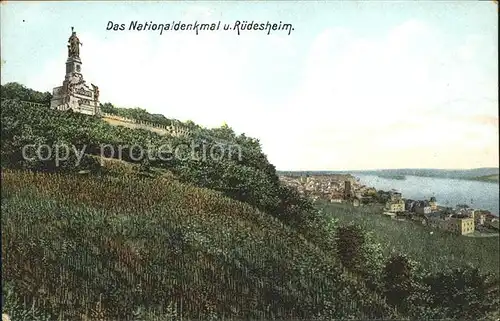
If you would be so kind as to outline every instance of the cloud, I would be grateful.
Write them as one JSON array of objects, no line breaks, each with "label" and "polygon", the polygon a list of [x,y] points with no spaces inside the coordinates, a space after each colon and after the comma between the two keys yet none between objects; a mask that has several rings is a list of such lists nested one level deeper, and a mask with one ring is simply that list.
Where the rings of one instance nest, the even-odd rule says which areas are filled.
[{"label": "cloud", "polygon": [[[410,20],[391,30],[382,38],[365,38],[345,29],[328,29],[317,35],[309,51],[302,85],[296,94],[287,102],[286,110],[290,110],[288,132],[298,128],[301,135],[300,141],[309,142],[309,149],[322,152],[288,160],[277,151],[269,154],[276,163],[299,167],[314,163],[316,169],[333,168],[353,169],[358,168],[381,168],[419,166],[419,159],[433,153],[428,163],[430,167],[453,167],[462,161],[451,159],[448,155],[460,156],[471,164],[485,162],[493,165],[497,158],[486,159],[484,155],[493,155],[497,149],[492,138],[496,131],[484,127],[485,123],[493,124],[491,118],[472,118],[473,122],[465,123],[453,118],[454,113],[468,115],[480,99],[483,103],[484,111],[497,112],[490,104],[484,105],[484,97],[492,97],[491,102],[497,101],[496,92],[492,90],[494,83],[470,61],[477,52],[473,49],[480,43],[481,37],[468,37],[464,44],[451,48],[442,43],[444,36],[439,29],[418,20]],[[451,102],[439,112],[435,107],[444,101]],[[465,149],[472,151],[465,157],[457,151]],[[485,87],[479,89],[479,82],[487,83]],[[456,102],[467,101],[459,107]]]},{"label": "cloud", "polygon": [[478,116],[474,116],[469,119],[468,118],[464,118],[465,121],[470,121],[473,123],[490,126],[494,126],[493,127],[498,129],[499,121],[498,117],[482,115],[476,115]]}]

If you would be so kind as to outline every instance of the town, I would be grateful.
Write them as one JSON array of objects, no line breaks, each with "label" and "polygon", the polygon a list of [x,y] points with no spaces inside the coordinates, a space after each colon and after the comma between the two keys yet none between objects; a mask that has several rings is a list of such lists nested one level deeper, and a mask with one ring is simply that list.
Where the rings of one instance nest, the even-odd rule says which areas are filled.
[{"label": "town", "polygon": [[295,187],[300,194],[310,198],[313,202],[324,201],[335,203],[346,203],[356,207],[361,206],[377,206],[381,208],[380,214],[401,221],[411,221],[431,228],[435,228],[461,235],[470,235],[474,233],[478,235],[487,236],[498,235],[499,227],[498,217],[493,215],[490,211],[479,209],[474,209],[464,204],[459,204],[455,208],[440,206],[436,198],[432,197],[428,200],[419,200],[405,199],[402,194],[394,190],[388,191],[383,191],[361,184],[357,178],[350,174],[328,174],[306,175],[286,173],[280,175],[280,180],[289,186]]}]

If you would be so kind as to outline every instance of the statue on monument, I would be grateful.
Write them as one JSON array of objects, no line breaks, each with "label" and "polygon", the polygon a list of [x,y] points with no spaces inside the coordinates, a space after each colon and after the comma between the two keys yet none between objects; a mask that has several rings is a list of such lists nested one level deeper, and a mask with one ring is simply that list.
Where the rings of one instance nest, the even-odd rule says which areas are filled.
[{"label": "statue on monument", "polygon": [[95,101],[99,101],[99,90],[98,86],[97,86],[93,84],[92,85],[94,92],[94,97]]},{"label": "statue on monument", "polygon": [[72,35],[70,37],[68,41],[68,57],[72,57],[79,58],[80,49],[80,45],[84,45],[79,41],[79,38],[77,37],[73,27],[71,27],[72,31]]},{"label": "statue on monument", "polygon": [[69,82],[66,86],[66,91],[67,97],[66,95],[66,100],[69,104],[70,98],[70,96],[74,95],[74,84],[70,83]]}]

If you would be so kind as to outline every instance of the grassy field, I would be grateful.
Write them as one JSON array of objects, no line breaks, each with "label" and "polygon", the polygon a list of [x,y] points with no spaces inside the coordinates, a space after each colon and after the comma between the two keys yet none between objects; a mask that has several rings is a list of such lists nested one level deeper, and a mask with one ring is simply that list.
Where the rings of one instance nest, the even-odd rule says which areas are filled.
[{"label": "grassy field", "polygon": [[492,231],[487,233],[480,232],[478,231],[474,231],[473,233],[465,235],[467,237],[499,237],[499,233],[497,232]]},{"label": "grassy field", "polygon": [[369,231],[373,232],[373,236],[381,245],[386,255],[396,252],[405,253],[415,260],[420,262],[432,271],[437,272],[446,268],[462,266],[468,264],[477,265],[481,270],[499,274],[498,266],[500,262],[499,255],[499,237],[475,238],[460,236],[429,228],[412,221],[397,221],[380,215],[380,209],[372,207],[364,207],[356,208],[343,204],[330,204],[324,203],[318,206],[326,212],[331,213],[332,218],[337,219],[340,224],[355,223],[359,224]]},{"label": "grassy field", "polygon": [[[139,318],[140,311],[148,311],[169,321],[172,313],[183,314],[184,319],[208,319],[217,317],[237,319],[288,319],[343,318],[347,316],[358,318],[391,317],[392,310],[383,301],[345,274],[332,253],[325,253],[278,220],[244,203],[229,199],[214,191],[198,188],[161,177],[153,179],[142,179],[125,174],[120,177],[65,174],[48,174],[2,170],[2,252],[3,282],[13,287],[20,301],[64,320],[161,320],[154,318]],[[16,321],[15,309],[8,305],[9,314]],[[167,307],[174,307],[174,311],[166,311]]]}]

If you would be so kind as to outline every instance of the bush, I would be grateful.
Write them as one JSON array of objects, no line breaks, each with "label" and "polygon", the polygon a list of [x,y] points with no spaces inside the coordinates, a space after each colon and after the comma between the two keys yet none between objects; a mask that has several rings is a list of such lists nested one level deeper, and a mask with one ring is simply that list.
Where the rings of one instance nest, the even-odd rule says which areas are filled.
[{"label": "bush", "polygon": [[24,86],[15,82],[11,82],[0,86],[0,90],[1,98],[6,99],[16,99],[44,104],[49,105],[53,95],[48,92],[43,93],[27,88]]},{"label": "bush", "polygon": [[348,269],[354,272],[359,272],[363,264],[364,260],[362,248],[365,242],[365,237],[363,229],[359,226],[353,224],[351,225],[339,227],[336,234],[336,240],[337,254],[342,264]]},{"label": "bush", "polygon": [[423,278],[422,283],[425,290],[418,294],[425,299],[425,304],[428,314],[437,319],[478,319],[498,310],[499,303],[499,295],[498,278],[490,274],[481,274],[478,269],[470,266],[450,270],[435,274],[431,274]]},{"label": "bush", "polygon": [[383,273],[384,289],[384,293],[388,303],[397,307],[400,308],[405,300],[410,296],[413,291],[411,277],[412,270],[408,259],[403,255],[399,254],[393,256],[386,262]]}]

